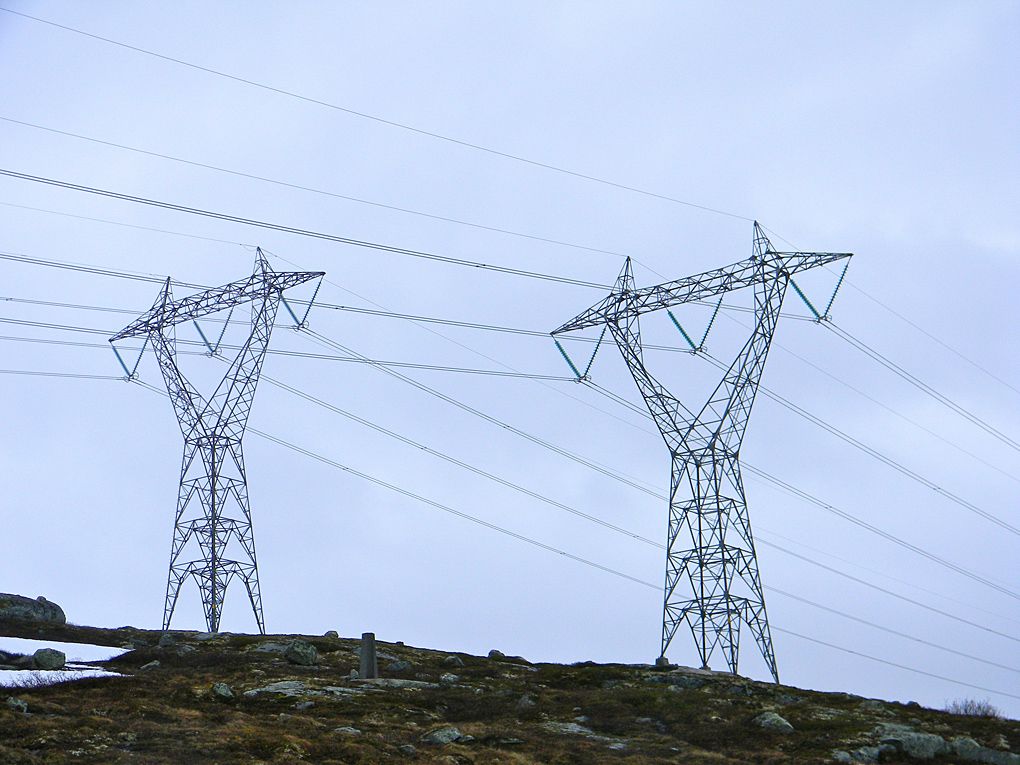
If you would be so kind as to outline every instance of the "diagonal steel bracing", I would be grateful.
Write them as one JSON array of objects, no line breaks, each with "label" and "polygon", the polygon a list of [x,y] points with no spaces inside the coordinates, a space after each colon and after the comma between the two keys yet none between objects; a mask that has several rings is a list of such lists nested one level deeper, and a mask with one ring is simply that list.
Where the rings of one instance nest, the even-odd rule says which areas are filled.
[{"label": "diagonal steel bracing", "polygon": [[[647,288],[636,289],[629,257],[609,296],[554,331],[553,335],[607,324],[671,454],[670,497],[662,632],[660,658],[664,656],[679,627],[685,623],[691,631],[704,667],[718,649],[732,672],[737,672],[741,622],[749,628],[775,680],[779,681],[740,470],[739,451],[788,284],[794,273],[850,257],[849,253],[776,252],[756,221],[752,257],[727,267]],[[679,401],[645,368],[638,317],[645,313],[716,296],[747,287],[754,289],[756,327],[704,405],[696,413]]]},{"label": "diagonal steel bracing", "polygon": [[[260,632],[265,630],[243,452],[242,439],[283,291],[325,274],[321,272],[274,272],[259,248],[251,277],[174,301],[169,278],[150,310],[112,337],[111,341],[145,335],[152,345],[185,439],[162,628],[168,630],[182,584],[192,578],[200,590],[208,631],[218,632],[226,590],[235,576],[244,583]],[[251,331],[212,396],[206,400],[183,375],[176,361],[175,325],[246,303],[252,303]],[[186,554],[197,548],[198,558]]]}]

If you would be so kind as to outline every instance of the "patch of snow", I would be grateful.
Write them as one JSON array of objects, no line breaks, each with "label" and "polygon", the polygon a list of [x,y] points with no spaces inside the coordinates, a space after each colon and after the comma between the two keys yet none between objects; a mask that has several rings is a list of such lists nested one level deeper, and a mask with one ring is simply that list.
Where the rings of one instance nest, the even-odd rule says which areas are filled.
[{"label": "patch of snow", "polygon": [[0,637],[0,651],[30,655],[40,648],[51,648],[62,651],[66,655],[68,662],[75,661],[105,661],[125,653],[129,649],[76,643],[69,643],[8,637]]},{"label": "patch of snow", "polygon": [[75,667],[67,670],[0,670],[0,687],[20,686],[27,683],[34,687],[38,685],[51,685],[64,682],[97,677],[119,677],[119,674],[100,669]]}]

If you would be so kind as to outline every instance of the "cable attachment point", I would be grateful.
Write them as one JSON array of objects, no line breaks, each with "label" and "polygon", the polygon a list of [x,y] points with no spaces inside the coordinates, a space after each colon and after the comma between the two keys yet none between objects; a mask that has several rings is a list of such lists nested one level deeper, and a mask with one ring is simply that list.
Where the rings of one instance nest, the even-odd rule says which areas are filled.
[{"label": "cable attachment point", "polygon": [[137,371],[148,344],[149,340],[147,335],[137,358],[133,366],[129,369],[123,358],[115,345],[111,341],[110,346],[126,375],[122,379],[126,382],[131,382],[136,380],[138,376]]},{"label": "cable attachment point", "polygon": [[308,302],[305,311],[299,320],[289,301],[281,294],[281,299],[283,304],[295,323],[291,329],[298,331],[307,329],[309,325],[307,320],[321,287],[323,279],[324,278],[320,277],[311,298]]}]

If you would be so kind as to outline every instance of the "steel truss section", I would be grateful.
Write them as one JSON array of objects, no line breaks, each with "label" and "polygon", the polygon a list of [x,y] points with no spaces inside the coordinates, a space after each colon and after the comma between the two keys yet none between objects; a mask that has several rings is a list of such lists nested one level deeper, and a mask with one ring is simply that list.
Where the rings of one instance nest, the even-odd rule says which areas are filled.
[{"label": "steel truss section", "polygon": [[[162,628],[168,630],[181,587],[190,577],[200,590],[208,632],[217,632],[219,627],[226,590],[235,576],[244,583],[261,634],[265,631],[242,441],[262,366],[284,290],[325,275],[321,272],[274,272],[259,248],[253,273],[248,278],[178,300],[172,299],[170,278],[166,282],[151,309],[112,337],[111,341],[145,335],[153,347],[185,440]],[[206,400],[181,373],[176,360],[175,325],[247,303],[252,303],[251,331],[212,396]],[[196,542],[200,556],[189,560],[185,554]],[[229,548],[236,552],[237,559],[228,559]]]},{"label": "steel truss section", "polygon": [[[609,296],[554,331],[552,335],[607,324],[671,455],[668,529],[660,659],[664,656],[679,627],[685,623],[691,631],[703,666],[707,668],[714,652],[720,649],[731,672],[737,673],[741,622],[750,630],[776,682],[778,675],[739,463],[740,448],[788,284],[795,273],[850,257],[849,253],[777,252],[756,221],[752,257],[727,267],[647,288],[636,289],[629,257]],[[639,323],[641,314],[722,295],[748,286],[754,289],[756,327],[704,405],[697,413],[687,408],[648,372],[644,362]]]}]

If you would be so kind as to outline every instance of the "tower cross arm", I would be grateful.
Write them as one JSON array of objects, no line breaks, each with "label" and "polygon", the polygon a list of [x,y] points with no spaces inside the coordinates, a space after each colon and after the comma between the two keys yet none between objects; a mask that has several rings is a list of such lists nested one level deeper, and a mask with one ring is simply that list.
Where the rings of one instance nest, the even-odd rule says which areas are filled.
[{"label": "tower cross arm", "polygon": [[271,292],[281,292],[308,281],[324,276],[325,272],[270,272],[261,273],[257,272],[250,277],[177,300],[165,301],[158,300],[153,307],[111,338],[110,342],[147,334],[165,327],[200,318],[207,315],[245,303]]},{"label": "tower cross arm", "polygon": [[553,335],[619,321],[633,316],[682,304],[706,299],[753,285],[758,282],[782,274],[789,275],[850,257],[852,253],[813,253],[768,251],[762,256],[756,256],[722,268],[649,287],[621,292],[614,292],[601,301],[553,331]]}]

